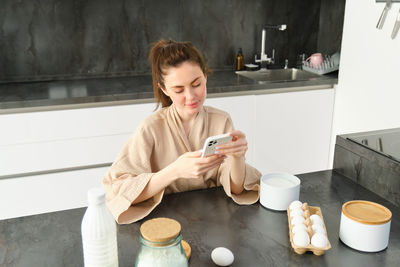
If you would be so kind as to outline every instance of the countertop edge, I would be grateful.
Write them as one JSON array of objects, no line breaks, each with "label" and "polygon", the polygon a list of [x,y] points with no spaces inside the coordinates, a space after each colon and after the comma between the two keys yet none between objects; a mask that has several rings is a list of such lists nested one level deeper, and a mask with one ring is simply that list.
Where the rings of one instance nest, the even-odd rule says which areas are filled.
[{"label": "countertop edge", "polygon": [[[0,115],[23,113],[36,112],[51,111],[73,109],[87,108],[104,107],[123,105],[154,103],[154,98],[144,98],[140,99],[116,100],[93,102],[79,103],[71,104],[49,105],[45,106],[23,107],[16,108],[0,109]],[[254,95],[269,94],[284,93],[305,91],[327,89],[333,89],[336,83],[332,82],[332,83],[317,85],[295,86],[291,87],[281,87],[261,89],[256,89],[236,91],[222,92],[215,93],[211,93],[206,96],[209,98],[213,98],[235,96]]]}]

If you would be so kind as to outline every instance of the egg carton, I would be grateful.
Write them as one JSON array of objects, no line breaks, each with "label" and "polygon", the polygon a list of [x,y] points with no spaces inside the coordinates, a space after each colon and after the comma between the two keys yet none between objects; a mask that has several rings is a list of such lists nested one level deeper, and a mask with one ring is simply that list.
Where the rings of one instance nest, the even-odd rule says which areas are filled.
[{"label": "egg carton", "polygon": [[[293,238],[294,234],[292,232],[293,227],[291,223],[290,209],[289,206],[287,210],[289,229],[289,236],[291,245],[294,250],[297,254],[303,254],[308,251],[311,251],[315,255],[319,256],[324,254],[328,250],[332,247],[331,246],[329,239],[328,240],[328,245],[325,247],[314,247],[311,243],[307,246],[298,246],[293,242]],[[302,210],[303,208],[305,220],[305,224],[307,228],[307,232],[311,240],[312,234],[313,236],[313,231],[311,227],[312,223],[309,217],[314,214],[316,214],[320,216],[322,220],[323,227],[325,231],[326,237],[328,237],[327,232],[322,214],[320,207],[314,206],[310,206],[309,207],[307,203],[303,203]]]},{"label": "egg carton", "polygon": [[303,63],[302,68],[303,70],[321,75],[329,73],[335,71],[339,69],[339,65],[336,65],[334,64],[330,61],[326,59],[325,58],[324,62],[317,67],[312,66],[310,62],[307,62],[309,61]]}]

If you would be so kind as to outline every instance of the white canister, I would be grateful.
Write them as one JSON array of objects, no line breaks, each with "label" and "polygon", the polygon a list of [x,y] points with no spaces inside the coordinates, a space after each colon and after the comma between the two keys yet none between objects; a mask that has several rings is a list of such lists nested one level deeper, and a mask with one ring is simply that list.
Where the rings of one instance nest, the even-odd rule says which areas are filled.
[{"label": "white canister", "polygon": [[260,180],[260,203],[265,207],[269,209],[281,211],[285,211],[291,202],[295,200],[299,200],[300,188],[300,179],[293,175],[285,173],[270,173],[262,176]]},{"label": "white canister", "polygon": [[365,252],[377,252],[385,249],[388,245],[390,231],[390,227],[392,214],[390,210],[383,206],[374,202],[359,200],[355,200],[344,203],[342,207],[339,236],[343,243],[354,249]]}]

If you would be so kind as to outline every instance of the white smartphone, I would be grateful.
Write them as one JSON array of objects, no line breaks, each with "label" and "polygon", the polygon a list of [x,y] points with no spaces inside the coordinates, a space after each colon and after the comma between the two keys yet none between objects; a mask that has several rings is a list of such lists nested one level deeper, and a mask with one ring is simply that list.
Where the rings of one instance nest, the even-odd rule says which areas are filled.
[{"label": "white smartphone", "polygon": [[227,143],[232,141],[232,136],[231,136],[228,134],[223,134],[219,135],[213,136],[207,138],[204,144],[202,151],[202,157],[207,157],[207,156],[215,154],[215,147],[219,145]]}]

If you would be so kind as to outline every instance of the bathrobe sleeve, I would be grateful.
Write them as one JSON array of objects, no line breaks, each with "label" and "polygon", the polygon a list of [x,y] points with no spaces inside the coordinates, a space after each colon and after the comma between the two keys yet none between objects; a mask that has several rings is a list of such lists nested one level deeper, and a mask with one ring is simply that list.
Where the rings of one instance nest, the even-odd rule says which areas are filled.
[{"label": "bathrobe sleeve", "polygon": [[120,224],[126,224],[134,222],[143,218],[149,214],[161,201],[164,190],[147,200],[133,205],[130,204],[140,195],[150,180],[153,174],[151,163],[151,157],[154,146],[154,142],[153,135],[142,124],[136,132],[130,138],[106,174],[103,179],[103,186],[106,191],[106,202],[109,209],[116,220]]},{"label": "bathrobe sleeve", "polygon": [[[231,174],[231,170],[233,162],[228,156],[225,163],[221,165],[217,173],[218,177],[217,177],[224,189],[225,193],[235,201],[238,204],[246,205],[254,203],[258,201],[259,197],[259,185],[261,174],[257,169],[246,163],[244,165],[245,170],[244,185],[244,190],[239,194],[232,194],[230,186]],[[232,121],[230,117],[227,118],[225,129],[225,133],[233,131],[234,129]]]}]

